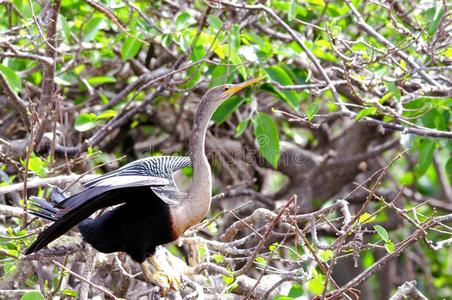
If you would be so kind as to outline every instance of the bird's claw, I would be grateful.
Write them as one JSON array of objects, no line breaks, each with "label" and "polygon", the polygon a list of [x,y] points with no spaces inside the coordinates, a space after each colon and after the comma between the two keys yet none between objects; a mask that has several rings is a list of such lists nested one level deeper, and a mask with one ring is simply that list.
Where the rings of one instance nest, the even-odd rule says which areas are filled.
[{"label": "bird's claw", "polygon": [[160,280],[165,283],[168,287],[173,289],[177,291],[179,291],[182,284],[182,282],[180,276],[177,275],[179,274],[170,274],[160,271],[158,271],[153,274],[157,277],[162,279]]},{"label": "bird's claw", "polygon": [[156,270],[152,273],[148,268],[145,263],[140,264],[143,274],[146,280],[151,283],[160,287],[162,295],[165,296],[167,295],[170,289],[174,289],[175,291],[179,291],[182,284],[181,275],[174,270],[168,266],[168,270],[172,273],[164,272],[162,267],[158,263],[155,259],[150,259],[151,264],[154,268]]}]

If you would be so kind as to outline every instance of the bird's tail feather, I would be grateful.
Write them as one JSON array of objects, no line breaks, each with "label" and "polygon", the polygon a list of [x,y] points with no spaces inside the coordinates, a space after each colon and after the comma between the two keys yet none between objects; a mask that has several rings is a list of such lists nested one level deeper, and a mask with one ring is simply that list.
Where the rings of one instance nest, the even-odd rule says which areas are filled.
[{"label": "bird's tail feather", "polygon": [[30,209],[30,213],[39,217],[49,220],[53,221],[57,221],[58,219],[59,213],[59,209],[56,208],[50,203],[46,200],[42,198],[34,196],[30,196],[30,200],[32,200],[33,205]]},{"label": "bird's tail feather", "polygon": [[[55,222],[43,231],[33,243],[26,251],[25,254],[30,254],[41,249],[51,242],[65,233],[73,227],[77,225],[86,225],[93,221],[89,216],[98,209],[106,207],[110,205],[116,205],[121,202],[115,202],[117,197],[110,193],[105,193],[103,192],[108,191],[109,187],[97,188],[97,191],[89,190],[70,196],[74,203],[81,203],[76,208],[66,207],[59,209],[58,206],[52,208],[58,211]],[[44,207],[39,213],[44,214],[47,216],[52,216],[51,211],[49,214]]]},{"label": "bird's tail feather", "polygon": [[35,205],[31,207],[30,212],[34,215],[52,221],[57,221],[62,215],[61,211],[60,209],[65,207],[59,207],[60,203],[69,197],[64,191],[57,187],[53,187],[49,201],[42,198],[34,196],[31,196],[30,199],[33,203]]}]

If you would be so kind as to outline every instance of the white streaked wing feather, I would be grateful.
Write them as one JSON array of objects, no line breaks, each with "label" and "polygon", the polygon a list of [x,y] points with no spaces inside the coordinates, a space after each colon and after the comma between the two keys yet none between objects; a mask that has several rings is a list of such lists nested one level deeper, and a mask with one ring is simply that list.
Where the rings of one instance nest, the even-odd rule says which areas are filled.
[{"label": "white streaked wing feather", "polygon": [[142,176],[133,175],[129,176],[125,176],[107,177],[89,186],[91,187],[108,186],[116,187],[125,186],[131,187],[136,186],[158,186],[167,185],[171,184],[171,181],[165,178],[154,177],[148,176]]}]

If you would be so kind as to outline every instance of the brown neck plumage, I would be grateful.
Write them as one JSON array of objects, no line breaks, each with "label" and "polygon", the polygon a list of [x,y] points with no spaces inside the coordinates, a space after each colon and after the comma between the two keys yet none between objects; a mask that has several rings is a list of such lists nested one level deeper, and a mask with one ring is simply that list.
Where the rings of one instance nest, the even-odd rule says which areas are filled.
[{"label": "brown neck plumage", "polygon": [[208,128],[209,122],[214,112],[220,103],[220,101],[215,101],[208,92],[201,100],[195,116],[192,132],[189,145],[189,153],[193,167],[193,178],[191,186],[189,190],[188,198],[194,202],[196,202],[196,207],[203,211],[210,206],[212,183],[210,166],[205,153],[205,139]]},{"label": "brown neck plumage", "polygon": [[189,147],[189,155],[191,159],[193,167],[193,178],[188,193],[182,200],[179,205],[172,210],[173,226],[174,235],[178,237],[189,227],[199,223],[205,217],[209,210],[211,201],[211,197],[212,183],[210,166],[205,153],[205,137],[210,119],[213,113],[221,101],[215,101],[208,92],[202,99],[195,116]]}]

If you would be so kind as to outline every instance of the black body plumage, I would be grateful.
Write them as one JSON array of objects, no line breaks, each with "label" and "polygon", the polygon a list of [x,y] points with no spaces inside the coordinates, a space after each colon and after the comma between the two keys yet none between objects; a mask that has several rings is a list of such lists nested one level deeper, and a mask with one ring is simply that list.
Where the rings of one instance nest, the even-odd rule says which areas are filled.
[{"label": "black body plumage", "polygon": [[139,263],[143,262],[148,256],[153,255],[157,246],[171,242],[176,238],[171,231],[172,223],[168,204],[161,201],[151,189],[144,187],[133,188],[128,190],[121,196],[131,200],[122,205],[111,210],[94,219],[89,219],[83,222],[78,226],[84,240],[97,250],[104,253],[111,253],[121,251],[126,252],[134,260]]},{"label": "black body plumage", "polygon": [[[176,194],[181,194],[173,181],[172,173],[181,168],[190,165],[190,159],[186,157],[151,157],[133,162],[113,172],[108,173],[85,184],[86,190],[69,197],[57,189],[53,190],[51,197],[53,205],[49,204],[46,200],[35,197],[32,198],[39,209],[31,211],[36,215],[56,222],[40,234],[37,240],[27,249],[26,255],[39,250],[78,224],[79,229],[85,241],[101,252],[106,253],[121,251],[126,252],[136,261],[140,263],[155,252],[156,246],[168,243],[177,238],[172,230],[171,207],[177,204]],[[88,218],[97,210],[115,205],[119,205],[94,219]]]}]

